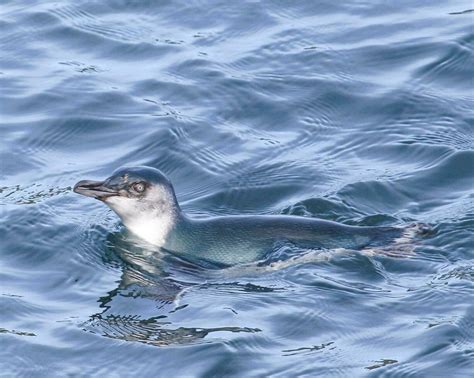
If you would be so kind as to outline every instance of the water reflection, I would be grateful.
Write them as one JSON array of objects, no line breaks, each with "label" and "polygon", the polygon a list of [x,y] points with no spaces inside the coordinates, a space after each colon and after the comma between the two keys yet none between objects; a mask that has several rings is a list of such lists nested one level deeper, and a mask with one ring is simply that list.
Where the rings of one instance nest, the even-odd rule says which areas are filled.
[{"label": "water reflection", "polygon": [[303,353],[310,353],[319,351],[324,349],[328,347],[331,347],[328,349],[335,349],[335,346],[330,346],[334,344],[332,341],[327,343],[323,343],[320,345],[316,345],[309,347],[302,347],[294,349],[283,350],[282,352],[284,353],[283,356],[291,356]]},{"label": "water reflection", "polygon": [[[89,320],[83,324],[83,330],[107,337],[129,341],[134,341],[157,346],[193,343],[215,332],[250,333],[260,332],[259,328],[228,326],[208,328],[190,327],[176,327],[169,319],[169,315],[188,307],[188,304],[181,304],[181,300],[188,290],[196,289],[205,290],[210,288],[246,292],[271,292],[275,289],[252,284],[235,282],[208,282],[203,268],[181,260],[176,257],[150,248],[142,244],[126,233],[116,232],[108,235],[106,243],[107,250],[104,256],[104,264],[115,264],[121,260],[122,274],[117,287],[98,299],[101,311],[90,316]],[[176,279],[173,270],[182,272],[183,281]],[[133,308],[130,315],[130,299],[133,299]],[[150,305],[142,301],[153,301],[154,307]]]},{"label": "water reflection", "polygon": [[251,333],[260,332],[261,330],[257,328],[227,327],[205,328],[188,328],[184,327],[170,328],[172,322],[160,321],[164,317],[155,317],[144,319],[133,316],[121,316],[109,315],[104,317],[100,315],[94,315],[84,329],[94,333],[99,333],[103,336],[116,339],[139,342],[157,346],[162,346],[194,343],[206,337],[211,333],[224,332],[241,333],[239,332]]}]

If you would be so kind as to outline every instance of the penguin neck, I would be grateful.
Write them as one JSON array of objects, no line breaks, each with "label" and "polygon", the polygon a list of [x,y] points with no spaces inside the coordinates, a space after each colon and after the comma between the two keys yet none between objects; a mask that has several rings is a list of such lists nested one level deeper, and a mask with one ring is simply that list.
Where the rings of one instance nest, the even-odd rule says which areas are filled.
[{"label": "penguin neck", "polygon": [[160,247],[164,246],[168,237],[174,226],[174,219],[167,215],[160,215],[162,216],[143,217],[122,221],[127,228],[131,232],[148,243]]},{"label": "penguin neck", "polygon": [[131,232],[148,243],[160,247],[166,247],[172,239],[174,241],[174,235],[179,226],[188,222],[188,219],[182,211],[177,203],[168,202],[167,205],[159,204],[151,211],[143,212],[141,216],[126,217],[122,217],[122,222],[126,227]]}]

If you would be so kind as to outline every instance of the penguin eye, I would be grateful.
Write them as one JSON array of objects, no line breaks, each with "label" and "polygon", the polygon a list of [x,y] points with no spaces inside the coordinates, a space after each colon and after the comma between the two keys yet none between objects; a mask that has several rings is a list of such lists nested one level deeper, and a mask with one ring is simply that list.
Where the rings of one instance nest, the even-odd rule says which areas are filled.
[{"label": "penguin eye", "polygon": [[141,182],[139,183],[135,183],[133,186],[133,188],[136,192],[141,193],[145,191],[145,184]]}]

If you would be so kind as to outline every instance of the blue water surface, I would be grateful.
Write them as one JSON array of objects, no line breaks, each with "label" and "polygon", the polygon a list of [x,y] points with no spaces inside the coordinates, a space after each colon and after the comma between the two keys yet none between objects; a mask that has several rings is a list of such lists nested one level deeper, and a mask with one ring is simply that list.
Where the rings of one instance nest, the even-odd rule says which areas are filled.
[{"label": "blue water surface", "polygon": [[[62,1],[2,0],[0,7],[0,371],[3,376],[196,377],[407,376],[469,377],[474,370],[474,26],[473,1],[212,1],[208,0],[158,1]],[[103,179],[121,165],[149,165],[159,168],[171,178],[183,210],[196,217],[232,214],[287,214],[322,218],[354,225],[403,225],[420,222],[431,225],[433,232],[419,241],[407,255],[305,251],[307,257],[282,265],[277,250],[271,263],[222,270],[187,262],[161,251],[149,251],[124,231],[116,215],[99,202],[70,192],[79,179]]]}]

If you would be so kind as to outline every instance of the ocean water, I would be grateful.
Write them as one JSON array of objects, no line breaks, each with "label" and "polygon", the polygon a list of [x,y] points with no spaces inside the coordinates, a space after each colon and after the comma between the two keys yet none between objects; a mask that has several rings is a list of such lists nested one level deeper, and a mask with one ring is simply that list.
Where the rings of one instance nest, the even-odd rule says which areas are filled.
[{"label": "ocean water", "polygon": [[[201,377],[283,377],[302,376],[469,377],[474,372],[474,14],[472,1],[208,1],[71,1],[2,0],[0,7],[0,376]],[[306,257],[279,264],[279,251],[273,251],[275,264],[218,269],[182,261],[162,251],[149,251],[124,231],[117,217],[100,202],[74,194],[70,188],[80,179],[103,179],[121,165],[150,165],[163,170],[173,182],[183,210],[196,217],[232,214],[287,214],[327,219],[354,225],[402,225],[419,222],[431,225],[433,232],[418,242],[409,256],[369,255],[356,251],[336,253],[301,252]]]}]

